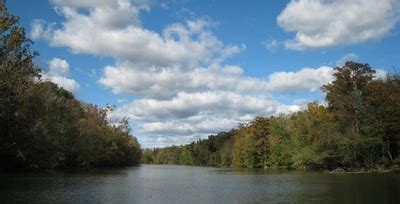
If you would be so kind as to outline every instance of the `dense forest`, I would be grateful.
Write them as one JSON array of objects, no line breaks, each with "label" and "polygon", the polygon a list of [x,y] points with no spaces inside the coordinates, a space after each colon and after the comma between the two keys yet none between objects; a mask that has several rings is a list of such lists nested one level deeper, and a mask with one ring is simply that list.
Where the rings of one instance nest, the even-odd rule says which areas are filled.
[{"label": "dense forest", "polygon": [[136,139],[129,134],[129,128],[126,120],[122,120],[119,125],[110,125],[106,119],[107,109],[102,109],[95,106],[78,101],[71,93],[50,82],[45,82],[40,79],[41,71],[33,62],[38,53],[31,51],[30,47],[32,43],[25,35],[24,29],[19,25],[18,18],[7,11],[4,4],[0,3],[0,125],[0,169],[55,169],[103,167],[129,165],[138,164],[141,154],[140,146]]},{"label": "dense forest", "polygon": [[326,93],[327,104],[323,105],[316,102],[309,103],[307,109],[291,114],[265,118],[259,117],[230,131],[220,133],[187,145],[162,148],[146,149],[143,152],[142,162],[153,164],[173,164],[207,166],[257,168],[329,169],[371,169],[386,168],[400,164],[399,152],[400,144],[400,75],[390,75],[383,79],[376,79],[374,70],[367,64],[348,62],[344,65],[335,68],[334,81],[323,86],[322,90]]}]

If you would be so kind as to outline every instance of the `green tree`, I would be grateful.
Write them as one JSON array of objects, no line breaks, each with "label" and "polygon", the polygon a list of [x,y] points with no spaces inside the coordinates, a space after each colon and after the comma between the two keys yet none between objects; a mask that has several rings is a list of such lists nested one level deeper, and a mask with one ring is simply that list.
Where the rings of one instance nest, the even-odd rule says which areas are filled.
[{"label": "green tree", "polygon": [[340,121],[342,128],[346,131],[350,131],[354,135],[360,135],[360,126],[362,126],[362,120],[366,113],[366,106],[365,101],[367,90],[367,86],[373,79],[375,71],[368,64],[364,64],[352,62],[346,62],[344,66],[334,68],[335,72],[334,74],[335,80],[328,84],[323,86],[322,90],[326,92],[326,98],[329,107],[333,112],[338,121]]},{"label": "green tree", "polygon": [[281,117],[273,118],[271,121],[269,145],[270,149],[270,152],[268,160],[268,166],[273,167],[291,167],[293,163],[293,157],[292,159],[294,149],[293,146],[293,142],[291,137],[288,132],[286,123],[287,124],[288,117],[284,115],[279,116]]},{"label": "green tree", "polygon": [[395,82],[391,80],[385,81],[378,81],[374,80],[374,75],[375,71],[367,64],[363,64],[351,62],[347,62],[344,66],[335,68],[335,80],[330,84],[323,86],[323,90],[327,93],[326,98],[329,104],[329,108],[341,125],[341,133],[346,136],[343,140],[340,151],[343,153],[344,158],[343,163],[348,166],[365,167],[369,168],[386,163],[386,158],[393,162],[393,156],[390,149],[396,148],[394,144],[396,133],[387,131],[389,129],[389,124],[393,124],[393,120],[388,119],[396,116],[398,102],[394,97],[397,92]]},{"label": "green tree", "polygon": [[368,89],[369,93],[369,97],[367,98],[368,112],[369,113],[366,117],[366,121],[369,125],[365,127],[365,131],[368,137],[379,139],[381,147],[378,151],[384,161],[386,157],[391,164],[395,158],[399,156],[400,128],[400,80],[399,76],[388,76],[383,80],[376,80],[369,84]]},{"label": "green tree", "polygon": [[18,25],[18,18],[8,13],[4,4],[0,4],[0,125],[0,169],[53,169],[131,165],[138,164],[141,154],[140,146],[136,139],[129,134],[129,128],[127,120],[122,120],[119,126],[110,125],[106,119],[107,111],[92,105],[87,105],[77,101],[71,93],[50,82],[41,82],[40,77],[40,70],[35,67],[33,60],[37,53],[29,51],[31,43],[25,36],[24,29]]},{"label": "green tree", "polygon": [[304,111],[300,111],[291,115],[288,119],[287,126],[287,131],[291,138],[293,151],[293,167],[297,168],[312,169],[331,169],[340,165],[341,156],[338,152],[338,144],[342,138],[338,130],[338,126],[331,112],[323,106],[315,102],[308,104],[308,108]]}]

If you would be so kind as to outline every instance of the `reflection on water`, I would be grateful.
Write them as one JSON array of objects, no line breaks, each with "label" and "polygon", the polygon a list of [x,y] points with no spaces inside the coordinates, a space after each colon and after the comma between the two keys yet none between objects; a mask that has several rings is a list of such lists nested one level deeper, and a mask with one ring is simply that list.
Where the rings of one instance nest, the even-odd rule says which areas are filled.
[{"label": "reflection on water", "polygon": [[8,174],[0,174],[0,203],[16,202],[39,203],[52,203],[56,202],[69,203],[260,203],[276,202],[287,203],[291,202],[304,203],[314,202],[319,203],[400,203],[400,175],[390,174],[342,174],[336,175],[319,172],[275,171],[267,170],[239,170],[178,166],[144,165],[143,166],[116,170],[102,170],[90,172],[67,172]]}]

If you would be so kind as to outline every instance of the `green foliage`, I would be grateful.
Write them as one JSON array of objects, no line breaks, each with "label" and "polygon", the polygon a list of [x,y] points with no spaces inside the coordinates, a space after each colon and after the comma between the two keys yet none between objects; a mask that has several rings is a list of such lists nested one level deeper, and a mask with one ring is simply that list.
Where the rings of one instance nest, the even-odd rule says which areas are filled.
[{"label": "green foliage", "polygon": [[321,154],[314,145],[307,145],[307,146],[300,148],[298,152],[297,153],[293,155],[293,162],[294,160],[293,167],[296,168],[305,169],[309,168],[313,169],[321,167],[323,167],[323,159],[325,156],[323,153]]},{"label": "green foliage", "polygon": [[329,104],[329,108],[340,124],[340,133],[346,138],[342,140],[342,151],[344,159],[343,164],[347,166],[364,167],[370,168],[376,166],[391,164],[398,155],[398,144],[400,119],[399,117],[400,93],[398,76],[389,76],[384,80],[374,80],[373,78],[375,71],[367,64],[363,64],[351,62],[347,62],[343,67],[337,69],[335,74],[336,80],[322,88],[327,92],[327,100]]},{"label": "green foliage", "polygon": [[140,146],[136,139],[130,135],[126,120],[121,121],[121,125],[117,127],[109,124],[106,119],[106,110],[100,109],[92,105],[84,104],[76,100],[72,94],[52,83],[39,81],[40,70],[34,66],[33,58],[37,55],[29,50],[31,43],[25,36],[24,30],[18,24],[18,18],[8,13],[3,4],[0,4],[0,125],[0,169],[49,169],[82,168],[110,166],[131,165],[138,164],[141,156]]},{"label": "green foliage", "polygon": [[375,71],[367,64],[363,64],[352,62],[348,62],[342,67],[336,67],[334,75],[336,79],[331,83],[323,86],[322,89],[327,93],[326,97],[329,107],[333,112],[336,118],[341,125],[342,131],[346,131],[349,134],[358,135],[363,124],[364,120],[363,120],[368,113],[366,110],[366,101],[368,84],[372,81]]},{"label": "green foliage", "polygon": [[309,103],[307,110],[298,112],[291,116],[287,123],[288,134],[290,135],[293,142],[294,156],[294,168],[330,168],[337,165],[340,155],[337,155],[338,142],[340,141],[341,135],[338,131],[338,126],[336,123],[332,113],[325,107],[316,103]]},{"label": "green foliage", "polygon": [[269,147],[270,153],[267,162],[268,166],[275,167],[289,167],[293,164],[292,157],[292,152],[293,150],[292,146],[293,146],[291,138],[287,130],[285,125],[287,118],[283,115],[278,118],[273,118],[270,129],[271,131],[268,147]]},{"label": "green foliage", "polygon": [[148,164],[167,164],[184,165],[207,166],[214,166],[227,167],[232,164],[232,155],[231,151],[233,136],[232,130],[231,132],[222,132],[215,136],[210,136],[205,140],[199,140],[187,145],[167,147],[166,148],[144,149],[142,162]]}]

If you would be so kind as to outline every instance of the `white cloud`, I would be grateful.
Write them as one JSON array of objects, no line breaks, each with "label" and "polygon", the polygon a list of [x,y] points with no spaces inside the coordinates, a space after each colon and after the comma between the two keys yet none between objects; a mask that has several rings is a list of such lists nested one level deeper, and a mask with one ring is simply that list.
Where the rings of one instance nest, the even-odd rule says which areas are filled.
[{"label": "white cloud", "polygon": [[297,33],[295,38],[285,42],[285,47],[289,49],[301,50],[308,48],[316,48],[357,43],[380,38],[386,35],[394,26],[399,18],[399,2],[396,0],[336,0],[332,1],[320,0],[292,0],[281,13],[277,19],[278,25],[286,31]]},{"label": "white cloud", "polygon": [[48,62],[49,68],[48,74],[53,75],[64,75],[68,73],[70,68],[68,62],[65,60],[58,58],[54,58]]},{"label": "white cloud", "polygon": [[67,76],[69,72],[69,65],[67,61],[59,58],[54,58],[48,62],[48,71],[43,73],[42,74],[42,79],[45,81],[50,81],[71,92],[74,93],[79,90],[80,86],[75,80],[68,78],[67,77]]},{"label": "white cloud", "polygon": [[95,1],[82,2],[78,1],[53,1],[59,14],[66,19],[59,28],[52,27],[46,30],[47,35],[40,35],[45,29],[42,21],[36,20],[37,24],[33,24],[32,35],[36,37],[41,36],[50,41],[51,45],[56,46],[65,46],[70,48],[73,53],[84,53],[102,56],[109,56],[113,57],[119,61],[128,61],[145,67],[152,66],[174,66],[179,65],[183,68],[191,68],[200,62],[209,62],[217,59],[221,61],[228,57],[241,51],[244,46],[224,46],[210,31],[211,21],[206,17],[194,20],[189,20],[185,23],[177,23],[166,26],[161,33],[154,32],[141,26],[139,15],[140,11],[149,7],[146,6],[138,6],[136,1],[121,0],[119,1],[102,1],[98,3]]},{"label": "white cloud", "polygon": [[44,39],[48,39],[50,38],[52,34],[53,28],[56,25],[53,23],[48,23],[43,20],[37,19],[36,19],[32,21],[31,25],[30,38],[33,40]]},{"label": "white cloud", "polygon": [[387,72],[385,70],[381,69],[377,69],[375,75],[375,77],[373,78],[378,79],[386,79],[387,76]]},{"label": "white cloud", "polygon": [[[334,71],[333,67],[326,66],[322,66],[318,68],[303,68],[297,71],[293,72],[276,72],[268,76],[266,86],[268,91],[272,92],[291,93],[300,93],[320,91],[321,86],[330,82],[335,79],[333,75]],[[341,58],[340,62],[344,61],[343,64],[336,66],[343,66],[345,61],[347,61],[343,59],[352,60],[357,59],[357,56],[353,54],[348,54]],[[387,73],[381,69],[376,70],[375,78],[385,78]]]},{"label": "white cloud", "polygon": [[71,91],[69,92],[74,93],[78,91],[80,87],[80,86],[75,80],[71,79],[61,76],[53,76],[51,75],[49,76],[45,74],[42,76],[44,80],[53,82],[54,83],[58,85],[66,90]]},{"label": "white cloud", "polygon": [[230,91],[238,93],[247,93],[262,94],[266,89],[264,80],[242,76],[243,71],[240,67],[234,66],[228,66],[222,67],[216,64],[211,65],[207,68],[196,68],[192,70],[183,70],[176,67],[174,68],[167,67],[161,68],[152,67],[147,69],[129,64],[121,64],[116,66],[109,66],[104,69],[104,75],[100,80],[101,84],[112,89],[115,94],[124,93],[141,96],[148,98],[163,99],[174,97],[179,92],[195,93],[197,92],[217,90]]},{"label": "white cloud", "polygon": [[304,68],[298,71],[294,72],[278,72],[274,73],[268,77],[268,83],[267,85],[269,90],[276,92],[276,91],[285,92],[313,91],[319,90],[321,86],[332,81],[333,79],[333,67],[322,66],[316,69],[310,68]]},{"label": "white cloud", "polygon": [[137,100],[120,109],[119,114],[127,115],[131,118],[153,121],[165,118],[176,118],[174,119],[192,117],[207,112],[211,114],[216,113],[220,113],[225,114],[231,111],[237,115],[239,113],[246,115],[247,114],[255,114],[270,115],[275,114],[278,109],[283,110],[283,106],[264,95],[257,96],[255,95],[244,95],[231,92],[215,91],[209,91],[207,92],[188,93],[182,92],[178,93],[176,97],[168,100],[144,99]]},{"label": "white cloud", "polygon": [[157,99],[167,99],[175,96],[180,92],[192,93],[217,90],[244,94],[265,95],[268,91],[279,92],[304,92],[317,90],[324,84],[329,82],[333,79],[332,75],[333,71],[332,67],[304,68],[296,72],[277,72],[272,74],[265,79],[249,77],[244,76],[242,68],[235,66],[227,66],[223,67],[214,64],[206,68],[196,68],[190,71],[171,68],[159,68],[147,69],[139,68],[129,65],[109,66],[104,69],[104,76],[98,81],[103,85],[112,89],[115,94],[129,94]]}]

